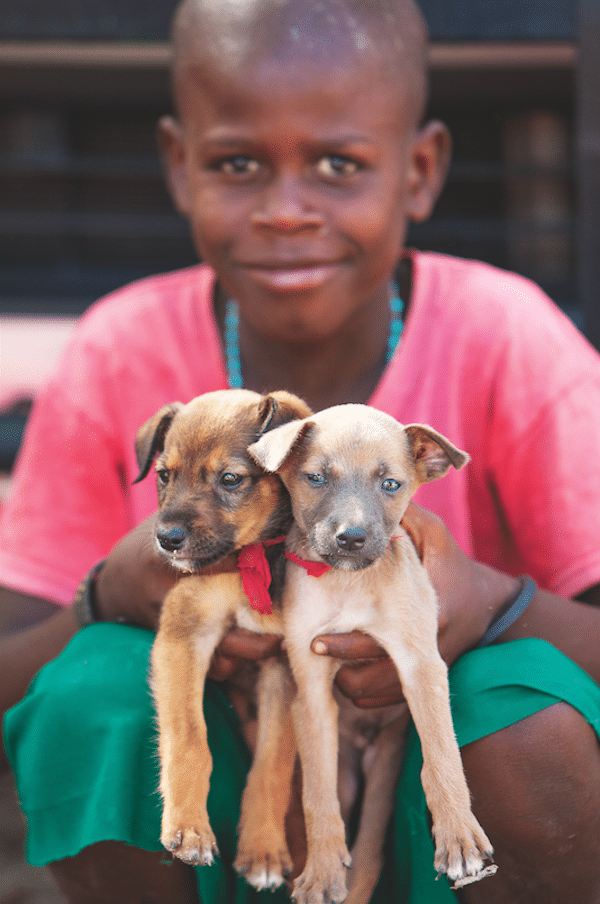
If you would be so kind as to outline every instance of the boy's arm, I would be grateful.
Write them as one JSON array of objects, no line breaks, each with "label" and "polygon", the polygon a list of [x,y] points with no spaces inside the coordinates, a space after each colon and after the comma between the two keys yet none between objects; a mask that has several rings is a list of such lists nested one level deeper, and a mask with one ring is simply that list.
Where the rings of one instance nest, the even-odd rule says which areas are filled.
[{"label": "boy's arm", "polygon": [[[35,675],[41,667],[57,656],[78,629],[73,613],[45,600],[28,596],[0,586],[0,672],[3,678],[0,684],[0,721],[8,709],[21,700]],[[2,748],[0,752],[0,771],[7,765]]]},{"label": "boy's arm", "polygon": [[[58,655],[79,629],[72,607],[62,607],[47,600],[26,595],[10,588],[0,586],[0,674],[4,677],[0,684],[0,712],[2,717],[7,710],[23,698],[32,680],[40,669]],[[113,549],[96,581],[96,615],[100,621],[125,621],[155,630],[162,600],[175,579],[174,574],[153,550],[154,520],[152,516],[125,536]]]},{"label": "boy's arm", "polygon": [[583,592],[579,594],[577,594],[576,599],[587,604],[600,607],[600,584],[596,584]]},{"label": "boy's arm", "polygon": [[600,685],[600,601],[600,587],[597,585],[582,594],[589,602],[569,600],[539,589],[526,611],[498,638],[498,643],[523,638],[540,638],[552,644],[581,667]]}]

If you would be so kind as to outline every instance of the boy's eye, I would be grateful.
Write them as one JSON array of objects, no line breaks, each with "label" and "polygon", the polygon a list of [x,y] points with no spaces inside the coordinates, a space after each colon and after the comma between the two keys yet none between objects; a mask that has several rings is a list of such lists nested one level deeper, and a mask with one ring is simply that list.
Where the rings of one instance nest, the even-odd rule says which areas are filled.
[{"label": "boy's eye", "polygon": [[393,478],[388,478],[383,481],[382,485],[382,489],[386,492],[390,494],[396,493],[400,489],[402,485],[399,481]]},{"label": "boy's eye", "polygon": [[231,176],[251,176],[258,172],[260,165],[257,161],[244,155],[236,155],[220,161],[219,168],[224,174]]},{"label": "boy's eye", "polygon": [[316,167],[319,174],[327,179],[353,176],[359,170],[359,166],[357,162],[343,156],[337,155],[328,155],[321,158],[318,162]]}]

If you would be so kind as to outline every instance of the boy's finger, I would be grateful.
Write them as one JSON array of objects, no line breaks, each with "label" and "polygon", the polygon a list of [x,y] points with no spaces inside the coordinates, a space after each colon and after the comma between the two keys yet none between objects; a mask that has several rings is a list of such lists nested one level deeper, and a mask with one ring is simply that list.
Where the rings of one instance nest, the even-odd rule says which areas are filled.
[{"label": "boy's finger", "polygon": [[269,634],[262,635],[239,628],[232,628],[223,638],[218,648],[218,653],[223,657],[234,659],[262,660],[281,653],[281,636]]},{"label": "boy's finger", "polygon": [[213,656],[208,673],[208,677],[215,681],[224,681],[230,678],[234,673],[240,664],[240,660],[222,656],[217,650]]},{"label": "boy's finger", "polygon": [[346,663],[338,670],[335,680],[337,685],[343,694],[355,702],[363,701],[362,706],[367,705],[364,701],[370,701],[369,705],[386,705],[393,702],[399,702],[404,699],[401,685],[395,668],[390,659],[380,659],[367,662],[363,665],[358,665],[354,663]]},{"label": "boy's finger", "polygon": [[311,647],[314,652],[320,655],[326,655],[336,658],[348,660],[366,660],[387,658],[387,653],[369,636],[359,631],[345,634],[332,634],[320,635],[313,640]]}]

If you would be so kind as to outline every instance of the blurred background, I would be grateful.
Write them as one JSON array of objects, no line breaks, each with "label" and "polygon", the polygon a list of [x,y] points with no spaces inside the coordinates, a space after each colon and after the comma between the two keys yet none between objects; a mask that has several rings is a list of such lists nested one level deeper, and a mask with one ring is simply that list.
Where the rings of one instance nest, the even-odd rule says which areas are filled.
[{"label": "blurred background", "polygon": [[[183,220],[174,212],[162,181],[154,134],[157,117],[169,110],[167,33],[175,0],[0,0],[0,505],[32,399],[60,352],[78,316],[99,296],[139,277],[192,264],[196,258]],[[586,0],[420,0],[432,34],[430,116],[444,119],[454,136],[454,158],[447,185],[431,221],[410,232],[413,246],[480,259],[536,279],[596,345],[600,347],[600,2]],[[22,826],[8,786],[0,786],[0,904],[50,904],[58,900],[41,871],[27,870],[21,859]]]},{"label": "blurred background", "polygon": [[[175,0],[7,0],[0,5],[0,325],[2,336],[0,466],[9,467],[31,397],[63,346],[75,319],[95,298],[140,276],[188,265],[196,260],[184,221],[174,212],[163,184],[154,135],[157,116],[169,110],[167,32]],[[600,339],[600,5],[597,0],[421,0],[432,36],[431,59],[432,83],[429,115],[445,120],[454,136],[454,157],[448,183],[431,221],[413,230],[409,239],[414,246],[480,259],[534,278],[597,345]]]}]

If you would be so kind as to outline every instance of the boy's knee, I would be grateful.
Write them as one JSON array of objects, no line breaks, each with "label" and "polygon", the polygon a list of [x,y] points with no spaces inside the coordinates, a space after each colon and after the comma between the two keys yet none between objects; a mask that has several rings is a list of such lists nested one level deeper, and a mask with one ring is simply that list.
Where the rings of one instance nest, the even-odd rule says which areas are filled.
[{"label": "boy's knee", "polygon": [[577,831],[577,827],[595,828],[596,837],[600,838],[600,749],[596,734],[580,713],[565,703],[557,703],[493,734],[465,746],[462,750],[463,761],[476,812],[483,812],[491,831],[490,820],[512,832],[514,837],[531,838],[538,832],[548,840],[555,838],[564,843],[565,833]]},{"label": "boy's knee", "polygon": [[502,730],[463,747],[462,755],[475,813],[493,843],[499,871],[486,889],[475,887],[465,893],[463,899],[474,904],[484,900],[489,904],[519,901],[550,904],[572,900],[596,903],[600,898],[600,882],[595,865],[600,861],[600,749],[595,732],[580,713],[565,703],[557,703]]}]

